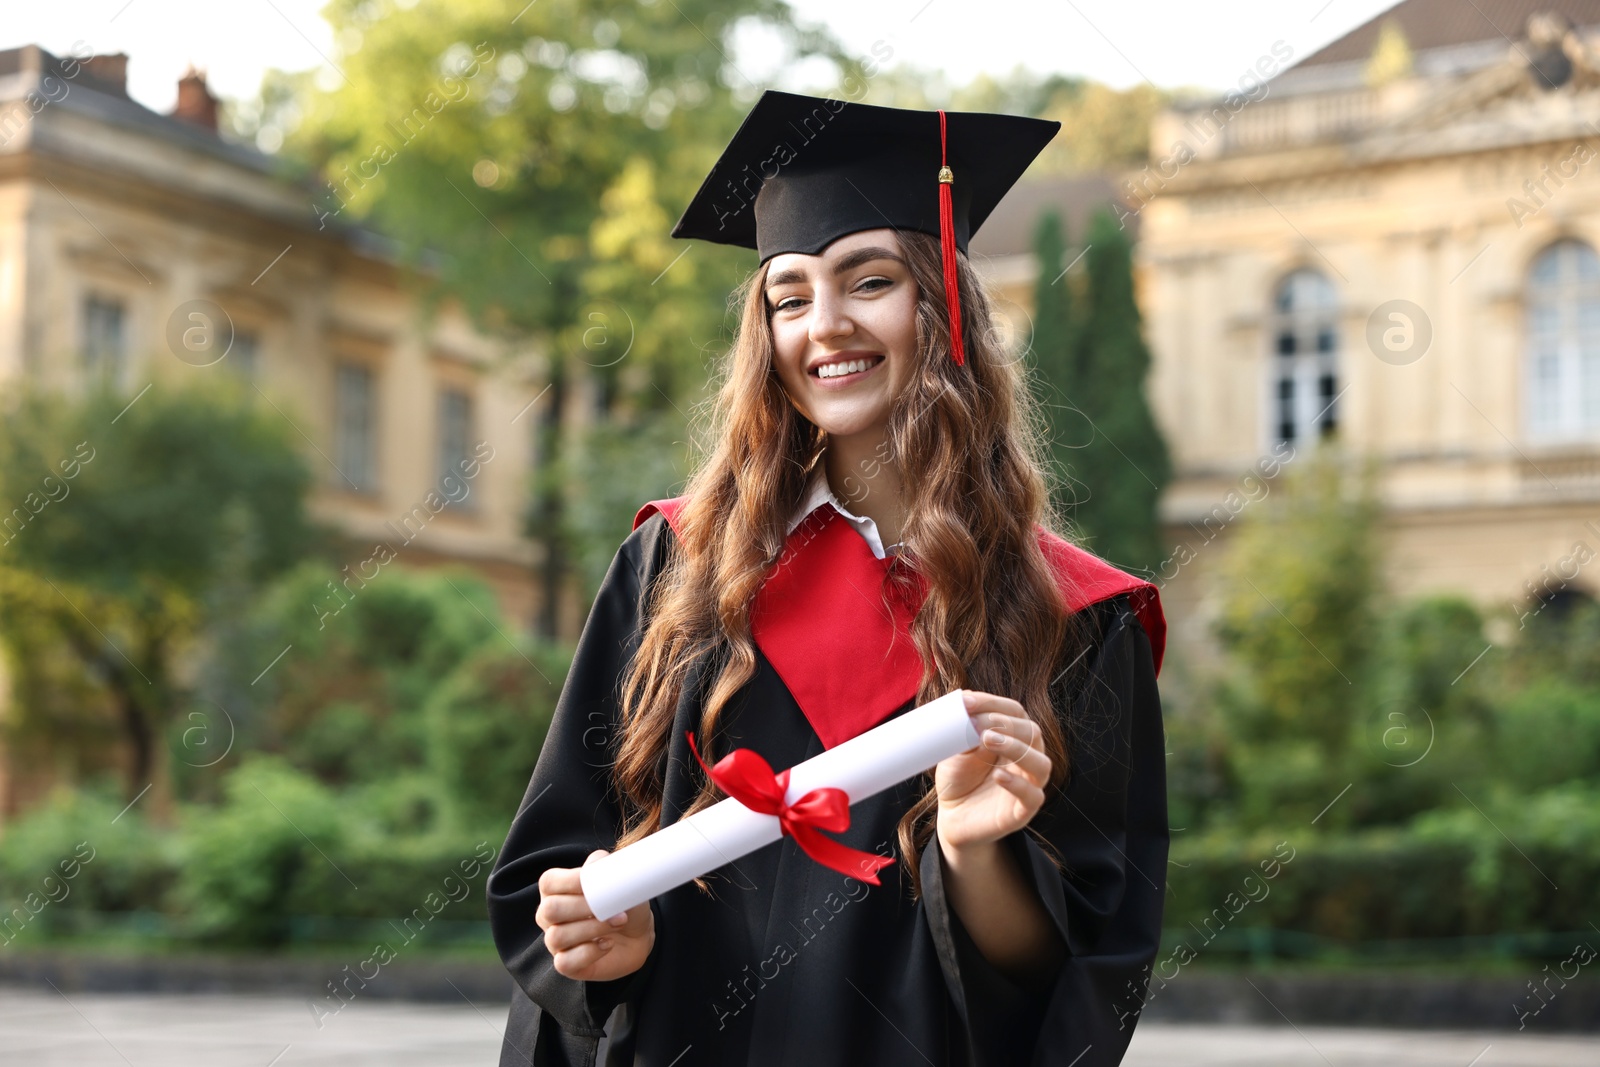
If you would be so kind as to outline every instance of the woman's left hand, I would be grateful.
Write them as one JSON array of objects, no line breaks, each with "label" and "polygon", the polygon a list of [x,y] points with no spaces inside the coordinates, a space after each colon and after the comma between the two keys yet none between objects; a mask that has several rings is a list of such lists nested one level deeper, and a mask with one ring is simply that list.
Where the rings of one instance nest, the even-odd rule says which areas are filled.
[{"label": "woman's left hand", "polygon": [[945,854],[995,842],[1026,826],[1043,805],[1045,789],[1051,774],[1051,760],[1042,747],[1042,731],[1018,702],[998,695],[963,690],[964,703],[980,734],[980,746],[941,761],[934,772],[938,797],[937,832]]}]

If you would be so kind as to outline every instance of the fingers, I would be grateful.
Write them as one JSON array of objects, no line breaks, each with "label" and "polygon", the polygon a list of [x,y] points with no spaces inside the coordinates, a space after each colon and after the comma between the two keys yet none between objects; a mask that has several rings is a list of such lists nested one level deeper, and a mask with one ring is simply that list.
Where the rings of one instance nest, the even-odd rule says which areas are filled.
[{"label": "fingers", "polygon": [[1025,709],[1017,701],[994,694],[971,690],[963,690],[964,705],[969,713],[975,717],[982,713],[1000,714],[1009,717],[1025,719],[1029,718]]},{"label": "fingers", "polygon": [[1019,800],[1024,805],[1026,816],[1030,818],[1042,808],[1044,801],[1044,791],[1038,784],[1008,770],[1001,770],[996,772],[996,778],[999,784]]},{"label": "fingers", "polygon": [[582,944],[602,938],[607,938],[617,932],[616,928],[600,920],[592,919],[557,924],[547,929],[545,935],[545,945],[552,954],[571,950]]},{"label": "fingers", "polygon": [[553,959],[556,970],[565,976],[571,978],[580,978],[612,949],[612,942],[606,938],[599,941],[587,941],[577,946],[554,955]]},{"label": "fingers", "polygon": [[[562,894],[581,894],[580,868],[552,868],[546,870],[540,877],[538,884],[541,897]],[[608,854],[607,850],[598,849],[591,852],[585,860],[584,866]]]},{"label": "fingers", "polygon": [[[963,690],[964,703],[976,729],[983,732],[982,745],[997,764],[1022,763],[1026,758],[1028,773],[1037,773],[1042,769],[1045,776],[1049,773],[1048,759],[1041,765],[1037,760],[1026,757],[1025,746],[1043,752],[1042,730],[1017,701],[994,694]],[[1008,743],[1007,738],[1014,738],[1019,744]]]},{"label": "fingers", "polygon": [[547,929],[553,925],[595,918],[584,897],[576,894],[554,894],[542,898],[535,915],[536,921],[542,929]]},{"label": "fingers", "polygon": [[1006,713],[992,712],[972,713],[973,724],[981,729],[993,729],[1021,739],[1031,744],[1039,741],[1042,737],[1043,729],[1029,716],[1013,716]]},{"label": "fingers", "polygon": [[[555,926],[595,919],[582,892],[581,868],[551,868],[541,874],[538,884],[541,900],[535,915],[536,924],[548,934]],[[608,854],[607,850],[598,849],[591,852],[584,861],[585,866]],[[622,925],[626,920],[619,916],[618,921],[608,924],[613,927]]]},{"label": "fingers", "polygon": [[552,868],[543,872],[539,879],[538,886],[541,897],[565,894],[581,894],[581,885],[578,868]]},{"label": "fingers", "polygon": [[995,766],[1009,771],[1041,786],[1048,782],[1052,765],[1049,756],[1040,749],[1032,747],[1017,739],[986,731],[984,738],[985,750],[990,753]]},{"label": "fingers", "polygon": [[983,731],[981,738],[982,746],[998,766],[1008,766],[1041,785],[1048,781],[1051,770],[1051,760],[1043,749],[1041,728],[1030,719],[986,714],[975,718],[975,725],[981,724]]}]

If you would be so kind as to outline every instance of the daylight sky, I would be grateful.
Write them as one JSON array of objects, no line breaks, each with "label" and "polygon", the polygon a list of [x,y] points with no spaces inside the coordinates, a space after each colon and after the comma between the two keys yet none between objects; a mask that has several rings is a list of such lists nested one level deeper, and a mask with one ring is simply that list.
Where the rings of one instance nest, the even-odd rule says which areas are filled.
[{"label": "daylight sky", "polygon": [[[1191,86],[1225,90],[1281,40],[1298,59],[1392,5],[1393,0],[1145,0],[1139,4],[1121,0],[791,0],[799,16],[828,26],[851,50],[867,56],[875,46],[893,53],[891,63],[944,72],[951,84],[964,83],[980,72],[1005,73],[1020,64],[1036,72],[1085,76],[1123,89],[1145,80],[1164,88]],[[335,50],[331,32],[318,14],[325,0],[65,0],[59,3],[8,3],[0,28],[0,48],[35,42],[61,55],[80,40],[97,52],[128,52],[130,94],[154,110],[168,111],[175,101],[177,80],[190,62],[206,70],[214,93],[233,99],[253,96],[267,67],[297,70],[324,66]],[[760,83],[805,81],[804,73],[782,69],[782,58],[759,39],[743,42],[736,58],[742,72]]]}]

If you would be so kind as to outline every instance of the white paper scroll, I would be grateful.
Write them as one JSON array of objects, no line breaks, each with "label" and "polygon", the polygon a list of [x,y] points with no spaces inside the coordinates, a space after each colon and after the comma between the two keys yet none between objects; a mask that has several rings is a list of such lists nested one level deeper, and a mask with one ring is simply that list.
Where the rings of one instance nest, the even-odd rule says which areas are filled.
[{"label": "white paper scroll", "polygon": [[[579,881],[592,914],[604,920],[745,856],[783,836],[777,816],[756,813],[731,797],[581,868]],[[792,804],[812,789],[830,787],[842,789],[853,804],[927,770],[947,758],[977,746],[981,740],[965,708],[960,691],[954,690],[793,767],[785,800]]]}]

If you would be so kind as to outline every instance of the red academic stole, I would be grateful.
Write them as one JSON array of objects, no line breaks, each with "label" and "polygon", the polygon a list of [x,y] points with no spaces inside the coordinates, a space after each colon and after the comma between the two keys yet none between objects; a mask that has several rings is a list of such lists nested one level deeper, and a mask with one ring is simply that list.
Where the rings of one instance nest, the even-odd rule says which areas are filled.
[{"label": "red academic stole", "polygon": [[[820,506],[793,530],[750,610],[752,637],[828,749],[881,723],[917,695],[923,666],[909,630],[921,598],[907,604],[904,597],[884,595],[885,578],[894,557],[878,560],[864,538],[830,506]],[[1157,671],[1163,656],[1166,627],[1155,586],[1115,568],[1095,556],[1040,528],[1040,545],[1055,574],[1061,592],[1072,612],[1126,593],[1150,641]],[[636,513],[634,529],[658,510],[675,530],[685,497],[650,501]]]}]

